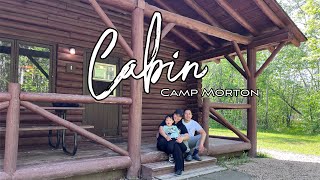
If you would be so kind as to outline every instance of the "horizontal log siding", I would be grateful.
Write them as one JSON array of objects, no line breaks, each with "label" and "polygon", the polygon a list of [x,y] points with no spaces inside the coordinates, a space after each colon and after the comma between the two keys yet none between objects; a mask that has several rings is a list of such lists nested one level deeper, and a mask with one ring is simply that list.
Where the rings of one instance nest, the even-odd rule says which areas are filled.
[{"label": "horizontal log siding", "polygon": [[[87,1],[73,0],[61,0],[57,1],[41,0],[32,0],[24,1],[14,0],[10,1],[4,0],[0,0],[0,37],[11,37],[28,41],[56,45],[57,49],[56,60],[56,79],[55,92],[61,93],[83,94],[83,64],[85,52],[91,52],[101,33],[107,28]],[[154,137],[157,131],[157,127],[165,115],[171,113],[177,108],[186,108],[186,98],[182,97],[161,97],[160,92],[161,88],[180,89],[186,89],[186,83],[179,81],[172,83],[168,82],[166,78],[165,70],[157,85],[151,85],[151,94],[143,94],[142,137]],[[131,32],[131,13],[125,12],[108,6],[102,5],[106,12],[121,34],[130,46]],[[180,58],[176,62],[174,74],[181,68],[186,58],[186,53],[172,41],[165,37],[161,43],[161,49],[158,57],[166,61],[171,60],[174,51],[180,49]],[[21,119],[21,124],[47,124],[49,121],[39,116],[29,112],[22,112]],[[22,132],[21,137],[28,137],[28,141],[19,140],[25,144],[31,144],[38,141],[34,140],[38,135],[42,140],[38,142],[46,142],[47,133],[43,132]],[[122,123],[122,136],[127,137],[128,113],[128,106],[123,106]],[[82,112],[76,111],[71,111],[67,119],[80,125],[82,121]],[[118,43],[112,54],[121,58],[124,64],[129,59]],[[130,93],[130,86],[129,79],[123,82],[123,96],[129,97]],[[72,73],[66,72],[66,64],[73,63],[77,69]],[[0,124],[2,127],[5,123],[5,112],[0,112]],[[68,51],[70,47],[76,47],[76,55],[70,55]],[[145,34],[150,23],[146,21],[145,28]],[[4,138],[2,133],[1,136],[0,142]]]}]

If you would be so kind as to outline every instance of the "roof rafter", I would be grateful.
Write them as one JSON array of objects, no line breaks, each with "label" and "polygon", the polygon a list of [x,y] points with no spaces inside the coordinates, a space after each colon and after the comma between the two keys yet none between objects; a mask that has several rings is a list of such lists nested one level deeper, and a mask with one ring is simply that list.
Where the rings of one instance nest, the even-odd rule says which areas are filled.
[{"label": "roof rafter", "polygon": [[[155,2],[160,6],[166,10],[171,12],[173,13],[177,13],[176,11],[167,4],[161,0],[154,0],[154,2]],[[198,32],[194,32],[199,36],[206,42],[212,46],[218,46],[218,44],[211,40],[209,38],[202,34]]]},{"label": "roof rafter", "polygon": [[226,11],[240,24],[245,28],[252,34],[255,36],[257,36],[259,33],[255,28],[248,23],[238,12],[234,10],[228,2],[224,0],[216,0],[217,3]]},{"label": "roof rafter", "polygon": [[202,17],[210,23],[211,25],[216,26],[220,28],[224,28],[219,21],[214,18],[214,17],[209,15],[209,13],[205,10],[197,3],[193,0],[184,0],[185,3],[191,8],[195,11]]},{"label": "roof rafter", "polygon": [[[245,45],[249,44],[252,40],[252,38],[247,36],[239,35],[241,34],[231,32],[202,22],[177,14],[170,12],[152,5],[145,3],[145,7],[144,10],[145,16],[149,17],[153,17],[154,12],[159,11],[162,15],[163,21],[170,23],[174,23],[178,26],[179,26],[196,31],[212,36],[220,38],[229,41],[237,41],[237,42]],[[100,0],[99,2],[106,4],[126,10],[130,12],[136,7],[136,1],[134,0]]]},{"label": "roof rafter", "polygon": [[280,19],[269,7],[263,0],[253,0],[256,4],[264,13],[270,20],[280,28],[284,28],[285,26],[285,25]]}]

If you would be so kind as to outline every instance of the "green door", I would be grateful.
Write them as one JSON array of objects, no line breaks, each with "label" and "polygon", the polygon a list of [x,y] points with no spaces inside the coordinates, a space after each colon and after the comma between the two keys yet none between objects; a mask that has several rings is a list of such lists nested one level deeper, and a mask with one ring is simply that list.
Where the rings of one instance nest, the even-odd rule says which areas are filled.
[{"label": "green door", "polygon": [[[93,104],[85,104],[85,123],[89,124],[94,126],[94,133],[100,136],[105,137],[114,137],[120,135],[120,124],[121,120],[120,109],[120,105],[108,104],[102,104],[97,103]],[[103,60],[97,58],[93,74],[93,80],[92,84],[96,95],[102,92],[107,89],[111,82],[119,71],[119,67],[120,59],[113,57],[109,57]],[[87,83],[88,66],[90,61],[91,53],[86,53],[86,59],[84,63],[84,79],[83,77],[84,83],[84,94],[90,95]],[[120,96],[120,86],[115,90],[111,96]]]}]

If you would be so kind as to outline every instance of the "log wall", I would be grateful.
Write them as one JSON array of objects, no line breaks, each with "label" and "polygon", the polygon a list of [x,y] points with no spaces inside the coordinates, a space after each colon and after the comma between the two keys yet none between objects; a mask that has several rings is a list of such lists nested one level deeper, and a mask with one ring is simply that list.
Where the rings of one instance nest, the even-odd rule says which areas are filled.
[{"label": "log wall", "polygon": [[[86,0],[58,0],[54,1],[46,0],[29,0],[25,1],[17,0],[8,1],[6,0],[0,0],[0,37],[10,38],[33,42],[53,45],[57,52],[54,59],[56,62],[56,77],[55,92],[62,93],[83,94],[83,62],[85,59],[85,52],[91,52],[101,33],[107,28]],[[183,97],[161,97],[160,92],[161,88],[180,89],[186,89],[186,83],[179,81],[172,83],[168,82],[165,77],[166,69],[157,85],[151,85],[151,90],[150,94],[143,93],[142,131],[142,138],[149,137],[155,137],[158,128],[158,124],[162,121],[165,115],[171,113],[177,108],[186,108],[187,100]],[[121,34],[130,46],[131,32],[131,13],[126,12],[110,7],[102,6]],[[181,68],[188,55],[172,41],[166,38],[162,41],[159,57],[165,61],[171,60],[175,50],[180,49],[180,58],[176,62],[175,73]],[[46,137],[48,132],[20,132],[20,138],[28,138],[28,140],[19,140],[23,143],[47,142]],[[48,123],[44,118],[29,112],[23,112],[21,116],[21,123],[31,124]],[[122,136],[126,137],[128,128],[128,106],[123,106],[122,111]],[[70,121],[80,124],[83,120],[82,111],[71,111],[69,117]],[[120,57],[123,63],[129,59],[118,43],[112,54],[114,56]],[[130,90],[130,85],[129,80],[124,80],[122,90],[123,96],[128,97]],[[71,73],[66,72],[66,64],[73,63],[77,69]],[[1,112],[0,117],[0,121],[1,127],[5,122],[5,112]],[[68,51],[70,47],[76,47],[76,55],[70,55]],[[145,35],[148,27],[149,19],[145,19]],[[0,140],[2,143],[3,133]]]}]

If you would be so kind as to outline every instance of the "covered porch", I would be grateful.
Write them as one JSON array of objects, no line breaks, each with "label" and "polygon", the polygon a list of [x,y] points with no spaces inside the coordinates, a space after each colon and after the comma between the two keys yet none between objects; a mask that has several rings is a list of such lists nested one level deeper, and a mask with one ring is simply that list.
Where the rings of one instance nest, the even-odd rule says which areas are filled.
[{"label": "covered porch", "polygon": [[[25,177],[32,179],[55,178],[61,178],[68,177],[74,173],[78,175],[83,174],[98,174],[102,172],[114,171],[118,173],[107,175],[108,178],[119,179],[125,176],[126,169],[129,165],[129,159],[119,155],[111,150],[107,149],[103,146],[88,140],[83,140],[78,145],[79,149],[75,156],[70,156],[65,154],[60,150],[51,148],[46,145],[39,145],[35,148],[34,146],[21,146],[18,151],[17,168],[17,176],[14,177],[18,179]],[[238,140],[234,140],[217,138],[210,138],[210,156],[224,155],[231,153],[241,152],[250,149],[250,143],[245,143]],[[141,163],[144,164],[162,161],[166,161],[168,158],[166,154],[156,149],[156,141],[148,140],[150,141],[143,141],[141,145]],[[122,142],[115,142],[114,144],[126,150],[128,143],[124,141]],[[2,168],[4,164],[3,158],[4,154],[4,150],[0,150],[0,167]],[[99,166],[98,168],[90,169],[90,163],[95,166]],[[81,167],[80,164],[86,164],[86,167]],[[4,175],[3,170],[0,175]],[[70,146],[73,143],[69,142]]]}]

